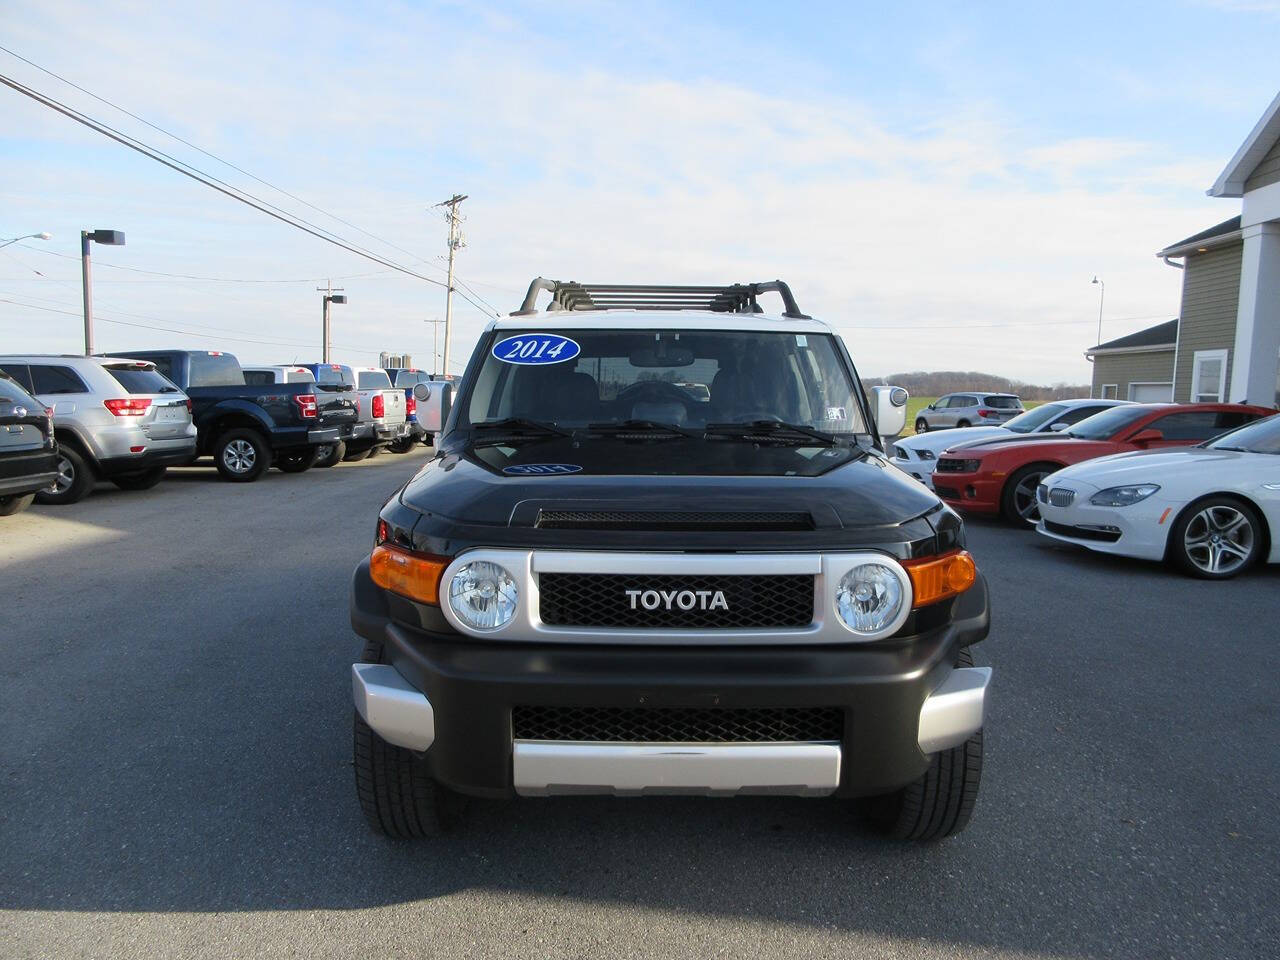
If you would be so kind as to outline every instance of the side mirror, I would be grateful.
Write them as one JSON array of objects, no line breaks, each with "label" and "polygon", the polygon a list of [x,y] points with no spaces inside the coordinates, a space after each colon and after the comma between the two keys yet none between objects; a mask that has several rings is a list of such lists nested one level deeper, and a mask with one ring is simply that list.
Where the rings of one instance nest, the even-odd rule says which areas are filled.
[{"label": "side mirror", "polygon": [[420,425],[428,432],[437,434],[442,431],[449,414],[452,400],[453,384],[445,381],[421,382],[413,386],[413,394],[417,404],[417,418]]},{"label": "side mirror", "polygon": [[873,406],[879,432],[883,437],[897,437],[906,426],[906,406],[909,394],[905,389],[895,386],[875,386],[873,390]]},{"label": "side mirror", "polygon": [[936,402],[935,403],[931,403],[925,408],[931,411],[932,411],[936,410]]},{"label": "side mirror", "polygon": [[1050,425],[1049,430],[1052,432],[1061,432],[1067,430],[1071,425],[1063,421],[1059,421]]},{"label": "side mirror", "polygon": [[1140,431],[1131,438],[1130,442],[1138,446],[1145,446],[1164,439],[1162,431],[1153,428],[1149,428]]}]

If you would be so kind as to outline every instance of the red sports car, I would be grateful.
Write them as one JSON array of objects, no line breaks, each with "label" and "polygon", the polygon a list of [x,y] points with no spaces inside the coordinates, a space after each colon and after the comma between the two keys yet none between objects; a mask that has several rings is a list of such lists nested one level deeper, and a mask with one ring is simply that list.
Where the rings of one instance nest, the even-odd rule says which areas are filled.
[{"label": "red sports car", "polygon": [[1114,407],[1082,420],[1063,432],[980,440],[947,449],[939,456],[934,473],[934,490],[948,505],[971,513],[1001,515],[1010,520],[1034,524],[1039,518],[1035,491],[1044,477],[1068,465],[1111,454],[1200,443],[1226,431],[1276,411],[1252,405],[1218,404],[1133,404]]}]

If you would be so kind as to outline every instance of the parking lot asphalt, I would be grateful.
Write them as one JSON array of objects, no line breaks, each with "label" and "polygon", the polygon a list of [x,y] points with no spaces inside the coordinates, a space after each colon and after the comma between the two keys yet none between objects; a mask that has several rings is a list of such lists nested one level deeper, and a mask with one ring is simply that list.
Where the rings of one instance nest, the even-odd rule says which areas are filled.
[{"label": "parking lot asphalt", "polygon": [[991,584],[995,622],[977,660],[996,668],[982,795],[969,832],[938,845],[903,848],[865,832],[844,802],[796,799],[584,798],[477,803],[462,831],[416,845],[373,837],[361,817],[351,780],[349,664],[360,648],[346,621],[349,572],[370,547],[379,504],[425,460],[424,452],[237,485],[219,482],[210,467],[179,470],[148,494],[104,488],[75,507],[36,508],[0,522],[0,630],[4,680],[0,719],[0,955],[7,957],[133,956],[724,957],[1272,957],[1280,937],[1280,725],[1274,684],[1280,581],[1276,568],[1222,584],[1194,582],[1155,566],[1091,555],[987,522],[970,524],[970,545]]}]

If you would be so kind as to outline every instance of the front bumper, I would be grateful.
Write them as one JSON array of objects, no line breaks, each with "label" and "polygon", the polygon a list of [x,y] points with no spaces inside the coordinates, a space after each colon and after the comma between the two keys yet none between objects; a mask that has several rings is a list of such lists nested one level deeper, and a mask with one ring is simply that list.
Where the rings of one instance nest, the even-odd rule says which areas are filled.
[{"label": "front bumper", "polygon": [[933,489],[933,472],[936,460],[905,459],[897,457],[892,457],[889,462],[915,479],[925,484],[928,488]]},{"label": "front bumper", "polygon": [[[1155,495],[1128,507],[1109,507],[1090,504],[1088,498],[1099,491],[1097,487],[1072,482],[1070,487],[1076,495],[1070,506],[1062,507],[1036,498],[1041,518],[1036,528],[1042,535],[1100,552],[1157,561],[1164,559],[1170,527],[1184,504]],[[1050,484],[1050,488],[1068,488],[1067,484]]]},{"label": "front bumper", "polygon": [[952,508],[976,514],[998,514],[1000,510],[1000,500],[1006,476],[994,477],[988,474],[943,472],[935,470],[932,477],[934,492]]},{"label": "front bumper", "polygon": [[[369,580],[367,560],[353,577],[351,619],[357,633],[384,646],[383,664],[353,664],[355,708],[385,740],[423,754],[435,779],[460,792],[489,797],[551,793],[725,793],[756,792],[853,796],[887,793],[917,779],[928,768],[928,754],[957,745],[982,726],[990,670],[955,667],[959,649],[984,638],[990,622],[983,580],[956,601],[951,623],[910,639],[863,645],[730,647],[494,642],[449,633],[443,622],[426,631],[392,619],[387,595]],[[839,742],[771,743],[635,743],[516,740],[511,714],[516,706],[725,709],[839,707],[844,729]]]}]

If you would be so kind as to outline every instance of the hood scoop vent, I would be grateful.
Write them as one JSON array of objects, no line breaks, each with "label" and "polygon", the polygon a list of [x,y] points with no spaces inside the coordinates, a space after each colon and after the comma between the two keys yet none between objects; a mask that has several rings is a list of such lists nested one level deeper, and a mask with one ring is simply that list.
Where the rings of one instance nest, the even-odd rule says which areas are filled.
[{"label": "hood scoop vent", "polygon": [[541,509],[534,526],[544,529],[619,531],[808,531],[816,528],[810,512],[709,512],[627,511]]}]

